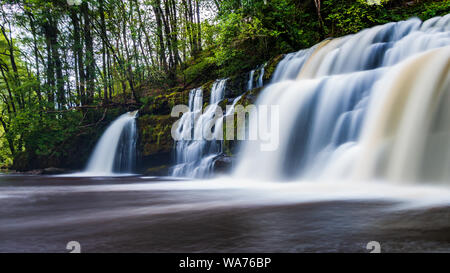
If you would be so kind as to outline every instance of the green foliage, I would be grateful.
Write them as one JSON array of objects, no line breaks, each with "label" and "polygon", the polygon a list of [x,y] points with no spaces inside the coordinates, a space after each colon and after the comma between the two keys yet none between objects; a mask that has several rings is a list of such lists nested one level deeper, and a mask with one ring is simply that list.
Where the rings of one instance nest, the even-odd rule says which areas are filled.
[{"label": "green foliage", "polygon": [[352,1],[346,0],[327,0],[323,2],[323,13],[326,14],[325,20],[329,36],[340,36],[357,32],[365,28],[396,21],[406,20],[413,17],[418,17],[423,20],[426,20],[436,16],[447,15],[450,11],[449,0],[439,1],[424,1],[410,2],[382,0],[377,4],[368,4],[368,2],[361,0]]},{"label": "green foliage", "polygon": [[324,11],[328,14],[325,20],[331,28],[329,33],[334,36],[344,35],[357,32],[362,29],[372,26],[380,22],[379,15],[385,8],[381,5],[370,5],[361,0],[353,1],[331,0],[326,0],[324,3]]},{"label": "green foliage", "polygon": [[5,168],[11,166],[13,162],[12,161],[12,156],[8,146],[8,143],[5,137],[5,133],[3,127],[0,127],[0,168]]},{"label": "green foliage", "polygon": [[256,17],[245,17],[241,11],[237,13],[231,13],[223,17],[217,27],[217,45],[215,53],[215,61],[222,69],[222,75],[228,75],[240,69],[249,69],[255,63],[261,61],[260,56],[264,56],[270,39],[276,39],[281,33],[276,30],[270,30],[266,28],[260,18]]},{"label": "green foliage", "polygon": [[413,17],[418,17],[422,20],[426,20],[436,16],[443,16],[450,13],[450,1],[446,0],[441,1],[421,1],[412,5],[408,6],[408,8],[400,7],[396,7],[391,9],[385,14],[384,18],[384,22],[404,20],[405,19]]},{"label": "green foliage", "polygon": [[301,48],[309,47],[328,37],[336,37],[357,32],[365,28],[394,21],[405,20],[415,16],[424,20],[440,15],[444,15],[450,12],[448,1],[418,1],[414,2],[381,0],[376,5],[364,0],[326,0],[321,2],[321,16],[323,20],[322,28],[314,1],[305,1],[281,0],[265,1],[261,0],[243,1],[228,0],[222,2],[216,26],[208,28],[208,32],[214,32],[215,38],[214,50],[215,62],[219,65],[221,76],[228,76],[243,71],[247,71],[275,56],[283,53],[295,51]]},{"label": "green foliage", "polygon": [[22,135],[23,139],[26,144],[26,150],[33,151],[37,155],[44,156],[48,156],[53,153],[53,155],[58,156],[65,152],[63,149],[55,149],[68,138],[80,130],[79,129],[78,125],[82,119],[82,113],[79,111],[70,111],[59,114],[53,117],[50,115],[44,115],[45,118],[40,118],[37,112],[26,112],[18,115],[14,123],[14,131]]},{"label": "green foliage", "polygon": [[313,1],[300,2],[292,0],[280,0],[266,1],[262,0],[244,1],[232,1],[223,1],[219,15],[217,19],[216,30],[215,60],[220,68],[221,76],[228,76],[241,71],[247,71],[275,56],[283,53],[295,51],[301,48],[309,47],[318,42],[325,37],[321,33]]},{"label": "green foliage", "polygon": [[183,72],[187,83],[190,83],[197,80],[201,80],[208,79],[208,74],[211,74],[216,68],[216,63],[214,58],[213,57],[205,56],[201,56]]}]

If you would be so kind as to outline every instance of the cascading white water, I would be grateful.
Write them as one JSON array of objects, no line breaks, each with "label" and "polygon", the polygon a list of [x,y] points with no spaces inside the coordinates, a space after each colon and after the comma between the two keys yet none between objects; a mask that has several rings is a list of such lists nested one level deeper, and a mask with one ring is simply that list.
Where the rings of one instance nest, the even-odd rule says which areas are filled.
[{"label": "cascading white water", "polygon": [[260,69],[260,73],[258,78],[258,82],[256,83],[258,83],[256,87],[258,88],[263,87],[264,83],[263,84],[263,79],[265,71],[265,68],[266,64],[263,64]]},{"label": "cascading white water", "polygon": [[249,74],[249,78],[247,86],[247,90],[249,90],[253,89],[253,85],[254,77],[255,70],[251,70],[251,72]]},{"label": "cascading white water", "polygon": [[242,97],[242,95],[235,98],[230,106],[227,106],[227,108],[224,118],[218,119],[215,124],[215,126],[214,135],[216,140],[219,139],[223,139],[223,125],[224,119],[230,118],[234,119],[234,116],[235,112],[234,112],[236,104],[239,102]]},{"label": "cascading white water", "polygon": [[[264,77],[265,69],[266,64],[262,64],[258,69],[251,70],[249,74],[249,79],[247,83],[247,91],[252,89],[255,88],[259,88],[264,86],[263,77]],[[258,71],[259,69],[259,73],[257,81],[256,80],[256,85],[254,85],[254,80],[255,82],[254,75],[256,71]]]},{"label": "cascading white water", "polygon": [[215,157],[222,152],[222,141],[215,138],[216,132],[218,127],[214,125],[222,118],[218,118],[222,113],[218,104],[223,100],[227,79],[222,79],[215,82],[211,88],[210,104],[202,114],[203,89],[194,89],[190,91],[189,106],[189,112],[184,113],[180,120],[177,130],[179,135],[182,136],[182,140],[176,142],[176,159],[177,165],[172,168],[172,176],[191,177],[204,177],[211,173]]},{"label": "cascading white water", "polygon": [[[311,48],[287,55],[278,65],[272,79],[272,83],[258,97],[257,105],[280,105],[279,146],[276,151],[260,151],[260,142],[246,142],[240,153],[234,175],[264,179],[337,179],[342,178],[359,180],[382,179],[392,181],[450,181],[450,63],[450,15],[422,22],[416,19],[374,27],[346,37],[325,41]],[[250,130],[256,130],[258,121],[255,114],[250,121]]]},{"label": "cascading white water", "polygon": [[97,143],[83,174],[95,176],[110,176],[119,173],[132,173],[134,168],[136,155],[135,153],[137,136],[137,132],[135,119],[137,114],[137,111],[126,113],[117,118],[105,131]]},{"label": "cascading white water", "polygon": [[271,82],[274,83],[280,82],[284,80],[294,80],[297,76],[301,68],[305,62],[316,48],[316,46],[305,50],[301,50],[297,52],[288,54],[279,62],[272,76]]}]

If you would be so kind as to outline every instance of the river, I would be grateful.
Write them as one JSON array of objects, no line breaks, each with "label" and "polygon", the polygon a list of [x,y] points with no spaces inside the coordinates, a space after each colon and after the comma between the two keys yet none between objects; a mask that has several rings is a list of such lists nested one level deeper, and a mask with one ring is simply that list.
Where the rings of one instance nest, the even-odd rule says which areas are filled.
[{"label": "river", "polygon": [[448,190],[431,187],[396,187],[379,183],[345,185],[341,182],[319,183],[302,182],[292,183],[269,183],[223,179],[186,181],[172,178],[143,177],[139,176],[93,178],[80,177],[1,175],[0,180],[0,252],[69,252],[65,247],[70,240],[80,242],[82,252],[344,252],[370,252],[365,247],[370,240],[380,242],[382,252],[450,252],[450,201]]}]

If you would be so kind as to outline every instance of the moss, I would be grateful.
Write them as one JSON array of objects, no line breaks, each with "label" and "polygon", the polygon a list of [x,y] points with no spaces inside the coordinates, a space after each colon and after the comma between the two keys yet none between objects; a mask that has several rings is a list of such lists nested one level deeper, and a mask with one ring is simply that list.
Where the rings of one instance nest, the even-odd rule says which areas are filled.
[{"label": "moss", "polygon": [[[188,103],[189,94],[189,90],[183,90],[177,87],[176,91],[172,92],[168,94],[163,94],[147,98],[145,104],[141,107],[139,111],[140,115],[167,115],[171,113],[172,109],[175,105],[186,104]],[[175,89],[171,89],[172,91]]]},{"label": "moss", "polygon": [[198,58],[193,59],[187,63],[188,67],[183,72],[186,84],[194,84],[200,82],[204,82],[213,79],[217,78],[217,66],[212,52],[207,51],[203,51],[196,57]]},{"label": "moss", "polygon": [[224,92],[225,98],[234,98],[240,95],[244,92],[246,91],[247,85],[247,74],[244,73],[235,75],[229,77],[226,84]]},{"label": "moss", "polygon": [[147,168],[144,173],[146,175],[150,175],[161,176],[168,175],[169,171],[169,166],[165,165],[155,167]]},{"label": "moss", "polygon": [[266,65],[265,69],[265,73],[263,77],[263,80],[265,83],[270,81],[275,70],[278,64],[285,56],[285,54],[281,54],[269,60]]},{"label": "moss", "polygon": [[230,99],[226,98],[225,99],[221,101],[218,105],[219,105],[225,113],[226,110],[227,105],[229,105],[232,101]]},{"label": "moss", "polygon": [[209,104],[211,95],[212,87],[215,81],[209,81],[207,82],[201,86],[203,93],[203,110]]},{"label": "moss", "polygon": [[178,92],[174,92],[166,96],[165,100],[166,99],[168,100],[168,104],[171,110],[175,105],[179,105],[183,104],[186,105],[188,104],[189,94],[190,90],[185,90]]},{"label": "moss", "polygon": [[143,156],[147,156],[158,153],[165,152],[170,152],[174,146],[174,142],[171,133],[172,125],[178,118],[167,115],[146,115],[138,117],[139,139],[138,148],[141,152]]},{"label": "moss", "polygon": [[263,89],[264,88],[255,88],[244,93],[239,103],[245,107],[251,104],[255,104],[257,98],[259,94]]}]

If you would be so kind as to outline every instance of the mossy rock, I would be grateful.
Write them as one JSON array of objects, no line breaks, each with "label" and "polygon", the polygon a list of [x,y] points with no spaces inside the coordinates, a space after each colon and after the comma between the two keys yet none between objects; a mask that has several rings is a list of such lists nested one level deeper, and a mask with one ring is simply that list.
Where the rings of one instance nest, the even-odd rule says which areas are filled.
[{"label": "mossy rock", "polygon": [[218,155],[214,160],[213,169],[214,173],[218,174],[223,173],[229,173],[231,170],[235,159],[233,157],[225,155]]},{"label": "mossy rock", "polygon": [[147,156],[158,153],[165,152],[170,152],[174,146],[174,142],[171,133],[172,126],[175,121],[179,118],[168,115],[146,115],[138,117],[139,138],[138,139],[138,148],[142,155],[143,156]]},{"label": "mossy rock", "polygon": [[256,101],[258,96],[260,93],[264,88],[265,87],[260,87],[262,88],[256,88],[248,91],[244,93],[239,103],[245,107],[251,104],[255,104]]},{"label": "mossy rock", "polygon": [[203,94],[203,106],[204,104],[203,110],[207,104],[208,105],[209,105],[211,94],[212,88],[215,81],[208,81],[208,82],[204,84],[201,86]]},{"label": "mossy rock", "polygon": [[267,62],[265,69],[265,73],[263,77],[263,81],[265,85],[266,84],[270,82],[273,74],[274,73],[276,68],[279,63],[285,56],[285,54],[281,54],[271,59]]},{"label": "mossy rock", "polygon": [[162,165],[160,166],[148,168],[144,171],[144,175],[159,176],[165,176],[169,174],[170,167],[166,165]]},{"label": "mossy rock", "polygon": [[202,54],[199,57],[192,61],[190,65],[184,71],[184,75],[185,79],[188,84],[192,84],[204,82],[213,79],[217,78],[217,72],[218,68],[213,57]]},{"label": "mossy rock", "polygon": [[221,101],[218,105],[221,107],[225,114],[226,110],[226,107],[231,104],[233,100],[231,99],[225,98],[225,99]]},{"label": "mossy rock", "polygon": [[166,96],[166,98],[168,102],[168,104],[171,109],[176,105],[187,105],[188,103],[190,90],[184,90],[177,92],[173,92]]},{"label": "mossy rock", "polygon": [[150,97],[147,101],[147,103],[143,105],[139,111],[140,115],[166,115],[170,114],[174,106],[183,104],[186,105],[188,104],[189,94],[190,90],[177,89],[177,91],[172,92],[168,94],[162,94],[154,97]]},{"label": "mossy rock", "polygon": [[228,80],[226,84],[225,93],[225,98],[234,98],[239,96],[247,90],[248,76],[248,74],[244,73],[242,73],[237,75],[231,76]]}]

